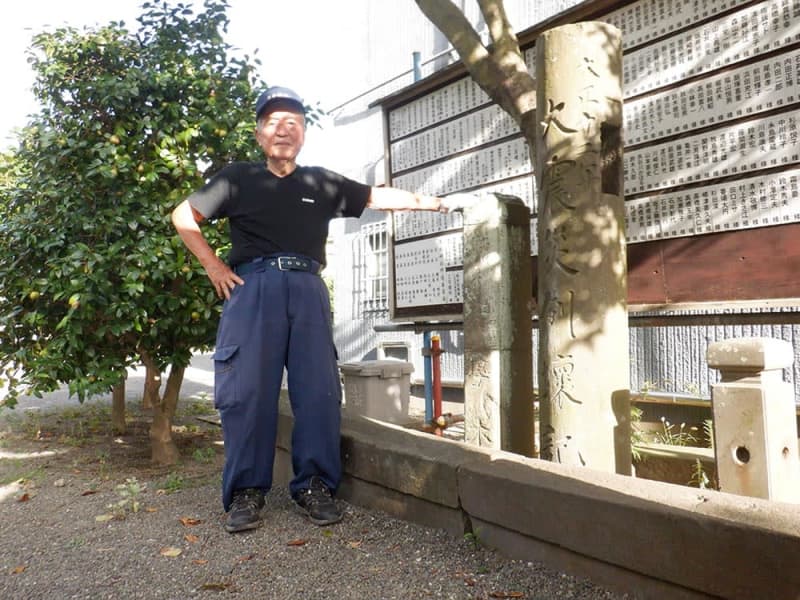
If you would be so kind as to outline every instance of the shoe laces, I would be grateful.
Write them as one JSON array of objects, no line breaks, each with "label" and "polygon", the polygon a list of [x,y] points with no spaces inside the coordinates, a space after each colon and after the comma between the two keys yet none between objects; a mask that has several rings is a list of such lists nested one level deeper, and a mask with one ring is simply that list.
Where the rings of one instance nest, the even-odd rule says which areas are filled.
[{"label": "shoe laces", "polygon": [[318,478],[314,477],[310,482],[309,488],[304,493],[306,505],[316,505],[328,503],[332,502],[332,496],[330,491],[326,485]]},{"label": "shoe laces", "polygon": [[261,493],[255,489],[245,489],[234,493],[231,505],[231,511],[246,510],[259,510],[260,508]]}]

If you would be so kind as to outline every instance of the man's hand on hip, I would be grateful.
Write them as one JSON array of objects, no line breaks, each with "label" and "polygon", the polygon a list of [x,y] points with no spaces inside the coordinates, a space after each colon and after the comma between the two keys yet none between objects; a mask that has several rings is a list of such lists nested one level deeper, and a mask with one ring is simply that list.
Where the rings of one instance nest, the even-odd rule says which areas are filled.
[{"label": "man's hand on hip", "polygon": [[217,258],[215,262],[206,267],[206,272],[214,287],[219,297],[228,300],[232,291],[236,285],[244,285],[244,280],[240,277],[226,264],[221,260]]}]

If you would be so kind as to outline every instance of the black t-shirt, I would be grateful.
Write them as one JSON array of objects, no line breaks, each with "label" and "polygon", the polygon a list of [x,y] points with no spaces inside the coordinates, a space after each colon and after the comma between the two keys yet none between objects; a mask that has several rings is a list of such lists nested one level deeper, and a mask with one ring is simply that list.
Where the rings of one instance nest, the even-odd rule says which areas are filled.
[{"label": "black t-shirt", "polygon": [[269,171],[264,163],[235,162],[227,166],[210,179],[208,183],[189,197],[189,204],[208,219],[228,217],[232,247],[228,262],[233,266],[264,256],[279,253],[295,253],[305,255],[325,265],[325,249],[329,220],[338,217],[359,217],[369,200],[370,187],[320,167],[298,167],[288,176],[281,178]]}]

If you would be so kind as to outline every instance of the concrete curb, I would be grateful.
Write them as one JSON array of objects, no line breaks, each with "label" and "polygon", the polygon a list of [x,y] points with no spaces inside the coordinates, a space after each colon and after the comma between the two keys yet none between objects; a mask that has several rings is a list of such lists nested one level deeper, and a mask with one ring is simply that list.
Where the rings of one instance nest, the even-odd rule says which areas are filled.
[{"label": "concrete curb", "polygon": [[[396,517],[443,529],[454,535],[474,534],[483,543],[513,557],[544,562],[552,567],[645,598],[721,598],[800,600],[800,506],[773,502],[560,465],[499,451],[491,452],[446,439],[363,418],[343,418],[342,451],[345,474],[338,496],[357,505],[381,510]],[[292,419],[286,407],[281,408],[275,481],[288,481],[291,475],[290,446]]]}]

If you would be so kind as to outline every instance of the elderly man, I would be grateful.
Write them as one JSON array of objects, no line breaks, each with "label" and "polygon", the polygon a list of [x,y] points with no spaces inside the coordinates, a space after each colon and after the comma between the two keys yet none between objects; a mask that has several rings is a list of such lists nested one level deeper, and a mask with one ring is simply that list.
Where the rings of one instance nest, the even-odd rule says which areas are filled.
[{"label": "elderly man", "polygon": [[[398,189],[371,187],[322,168],[298,166],[297,158],[305,139],[305,106],[299,95],[285,87],[270,87],[257,99],[255,138],[267,159],[262,162],[236,162],[225,167],[172,211],[173,224],[188,248],[199,260],[224,304],[215,346],[215,404],[221,416],[225,446],[222,499],[227,514],[225,529],[230,533],[259,527],[265,494],[271,488],[279,399],[284,367],[288,374],[288,388],[295,424],[292,436],[293,478],[288,488],[297,506],[318,526],[341,521],[342,514],[333,497],[341,479],[340,444],[341,387],[332,333],[328,292],[318,273],[324,265],[329,220],[338,217],[359,217],[364,209],[448,211],[448,199],[415,194]],[[227,264],[217,257],[198,227],[205,219],[228,218],[232,245]]]}]

